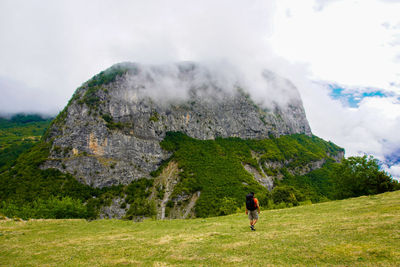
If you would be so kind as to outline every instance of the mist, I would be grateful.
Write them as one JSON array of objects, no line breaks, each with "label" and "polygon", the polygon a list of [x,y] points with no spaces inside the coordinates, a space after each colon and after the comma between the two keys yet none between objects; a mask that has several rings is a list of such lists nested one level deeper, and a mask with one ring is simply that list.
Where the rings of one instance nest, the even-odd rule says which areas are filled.
[{"label": "mist", "polygon": [[120,101],[136,102],[136,99],[140,97],[149,97],[157,102],[157,104],[167,105],[188,100],[194,97],[199,97],[204,101],[209,101],[214,102],[215,98],[223,101],[223,97],[231,97],[241,91],[249,95],[255,103],[267,109],[272,110],[278,106],[284,109],[290,104],[298,105],[301,101],[299,93],[296,87],[288,80],[281,77],[275,73],[265,69],[261,69],[257,70],[253,69],[249,71],[236,66],[226,61],[212,62],[190,62],[186,61],[160,65],[132,63],[123,63],[112,66],[106,72],[121,67],[129,70],[127,75],[123,78],[123,86],[118,92]]},{"label": "mist", "polygon": [[[258,76],[262,68],[272,69],[265,64],[272,56],[266,39],[271,32],[271,20],[274,9],[274,2],[256,1],[249,3],[233,3],[229,1],[204,1],[200,2],[182,1],[149,1],[143,2],[119,1],[117,5],[110,1],[72,1],[58,2],[50,1],[30,2],[18,1],[1,1],[0,6],[0,33],[3,37],[0,43],[0,76],[28,84],[13,100],[17,107],[32,103],[30,91],[35,91],[43,101],[35,101],[38,111],[44,108],[41,102],[57,106],[60,111],[78,86],[94,75],[116,63],[128,61],[144,64],[168,64],[181,61],[208,62],[228,61],[235,66],[240,66],[251,74],[255,69]],[[1,101],[2,112],[6,109],[6,100]],[[12,90],[1,87],[1,93]],[[48,112],[54,112],[52,107]]]}]

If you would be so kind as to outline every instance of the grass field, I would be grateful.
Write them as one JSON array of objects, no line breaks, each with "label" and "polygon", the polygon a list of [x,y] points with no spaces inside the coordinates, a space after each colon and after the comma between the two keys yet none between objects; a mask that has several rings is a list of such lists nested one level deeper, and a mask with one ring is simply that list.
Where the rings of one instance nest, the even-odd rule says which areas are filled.
[{"label": "grass field", "polygon": [[150,220],[139,223],[129,221],[103,220],[89,222],[84,220],[40,220],[22,221],[4,220],[0,221],[0,266],[7,266],[112,266],[116,265],[163,266],[247,266],[288,265],[311,266],[400,266],[400,191],[378,195],[324,203],[287,209],[262,211],[256,232],[251,232],[248,226],[248,220],[244,214],[236,214],[228,216],[203,219],[159,221]]}]

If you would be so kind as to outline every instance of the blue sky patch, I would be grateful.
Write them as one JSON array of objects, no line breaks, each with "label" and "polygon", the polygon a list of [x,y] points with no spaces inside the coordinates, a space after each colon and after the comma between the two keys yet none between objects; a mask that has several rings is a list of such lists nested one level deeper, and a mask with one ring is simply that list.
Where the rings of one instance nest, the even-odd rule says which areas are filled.
[{"label": "blue sky patch", "polygon": [[398,148],[398,149],[394,151],[390,154],[389,155],[385,155],[385,162],[390,166],[400,164],[400,148]]},{"label": "blue sky patch", "polygon": [[361,88],[353,89],[345,88],[336,84],[328,84],[329,89],[331,90],[330,95],[333,99],[335,99],[339,100],[346,105],[350,107],[355,108],[359,107],[359,103],[365,98],[370,97],[385,97],[389,96],[382,90],[374,88]]}]

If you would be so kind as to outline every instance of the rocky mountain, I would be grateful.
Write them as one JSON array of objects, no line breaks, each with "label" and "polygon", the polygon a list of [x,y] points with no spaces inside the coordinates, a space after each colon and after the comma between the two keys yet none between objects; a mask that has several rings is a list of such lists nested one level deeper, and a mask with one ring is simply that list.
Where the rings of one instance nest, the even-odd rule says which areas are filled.
[{"label": "rocky mountain", "polygon": [[0,170],[0,214],[25,218],[121,218],[139,220],[150,217],[162,219],[205,217],[232,214],[243,208],[245,194],[254,191],[262,206],[270,209],[296,206],[302,203],[317,202],[396,190],[400,185],[379,169],[378,163],[365,157],[344,159],[344,149],[311,134],[299,94],[293,83],[266,70],[257,75],[242,74],[233,69],[185,62],[175,64],[154,66],[131,63],[117,64],[93,77],[78,88],[65,108],[51,123],[40,140],[36,133],[37,125],[25,125],[15,133],[21,142],[36,136],[32,144],[8,151],[0,151],[0,156],[8,161]]},{"label": "rocky mountain", "polygon": [[299,94],[292,83],[268,71],[264,71],[261,76],[266,90],[271,88],[286,98],[284,102],[276,100],[272,94],[267,104],[258,103],[252,96],[245,82],[200,64],[184,62],[175,64],[155,66],[127,63],[117,64],[95,76],[77,89],[67,106],[53,122],[44,139],[52,142],[50,154],[46,162],[41,165],[42,169],[56,168],[62,172],[71,174],[82,183],[99,188],[121,184],[126,185],[142,177],[148,177],[166,160],[171,156],[171,152],[162,149],[160,143],[168,132],[181,132],[192,138],[203,140],[214,139],[218,137],[238,137],[244,139],[261,139],[299,133],[311,136],[311,132]]}]

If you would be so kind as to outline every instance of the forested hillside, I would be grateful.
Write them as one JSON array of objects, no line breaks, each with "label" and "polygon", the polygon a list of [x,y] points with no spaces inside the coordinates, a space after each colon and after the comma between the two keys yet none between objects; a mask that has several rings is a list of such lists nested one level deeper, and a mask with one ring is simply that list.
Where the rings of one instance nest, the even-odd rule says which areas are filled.
[{"label": "forested hillside", "polygon": [[32,147],[35,143],[39,141],[41,137],[51,122],[51,118],[43,118],[42,116],[33,114],[17,114],[8,119],[0,117],[0,170],[4,170],[10,167],[18,156],[23,152]]},{"label": "forested hillside", "polygon": [[[196,215],[200,216],[221,215],[233,213],[236,208],[243,206],[243,197],[247,192],[254,191],[262,204],[265,208],[289,207],[308,202],[316,203],[331,200],[376,194],[400,189],[399,183],[391,178],[388,174],[381,170],[376,160],[372,158],[362,157],[351,157],[347,159],[341,159],[343,149],[330,142],[325,141],[315,136],[310,137],[303,134],[297,134],[261,140],[245,140],[238,138],[218,138],[214,140],[197,140],[186,136],[180,133],[169,133],[161,144],[164,149],[174,152],[170,160],[177,162],[180,169],[180,183],[175,187],[172,195],[177,196],[201,191],[201,195],[196,204]],[[270,191],[260,184],[260,180],[256,181],[256,176],[273,178],[274,188]],[[248,172],[249,168],[242,168],[247,165],[252,167],[253,171]]]},{"label": "forested hillside", "polygon": [[[40,166],[48,157],[51,144],[41,141],[20,155],[13,167],[2,171],[0,175],[0,212],[8,216],[18,216],[24,218],[97,218],[103,207],[111,205],[114,199],[121,199],[118,209],[123,210],[127,219],[150,217],[159,215],[161,206],[165,204],[165,217],[181,218],[184,207],[188,206],[192,195],[200,196],[195,204],[193,216],[204,217],[232,214],[244,206],[243,196],[250,191],[255,192],[263,207],[269,209],[296,206],[303,203],[318,202],[351,197],[368,194],[375,194],[399,189],[399,184],[380,169],[375,160],[364,157],[344,159],[341,164],[334,158],[344,151],[332,143],[323,140],[315,136],[311,137],[299,134],[261,140],[246,140],[238,138],[218,138],[214,140],[198,140],[177,132],[170,132],[161,143],[163,149],[172,153],[171,157],[160,166],[158,170],[152,173],[152,177],[138,179],[130,184],[101,188],[93,188],[80,182],[71,174],[52,169],[41,170]],[[161,182],[162,173],[172,164],[177,164],[177,182],[168,192],[166,184]],[[263,179],[273,178],[274,188],[270,191],[254,178],[256,173]],[[313,162],[320,162],[318,168],[311,168]]]}]

